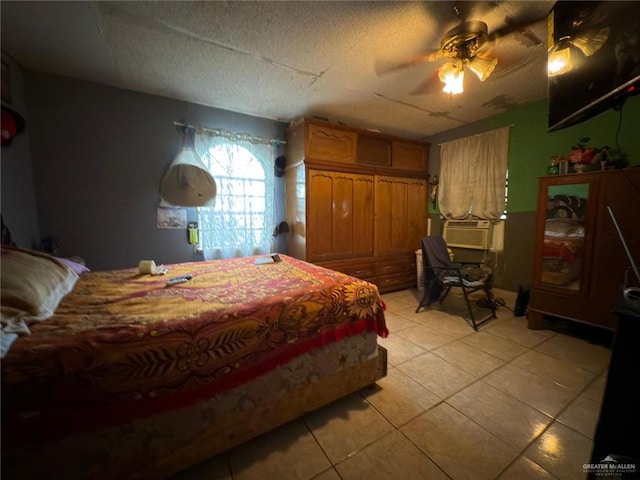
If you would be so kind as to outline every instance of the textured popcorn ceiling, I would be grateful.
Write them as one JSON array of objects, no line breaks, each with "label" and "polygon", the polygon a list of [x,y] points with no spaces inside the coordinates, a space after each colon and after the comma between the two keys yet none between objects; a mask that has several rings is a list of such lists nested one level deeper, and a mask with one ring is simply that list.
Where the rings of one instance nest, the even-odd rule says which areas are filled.
[{"label": "textured popcorn ceiling", "polygon": [[[451,98],[440,90],[438,80],[424,94],[416,95],[412,93],[436,74],[443,59],[377,77],[374,67],[377,61],[403,60],[439,47],[442,34],[459,23],[450,2],[344,2],[340,1],[220,2],[49,2],[1,2],[2,49],[26,68],[92,81],[130,90],[150,93],[270,119],[290,121],[303,116],[316,116],[347,124],[415,138],[421,138],[499,113],[510,107],[546,98],[546,16],[554,2],[474,2],[469,18],[486,22],[490,31],[504,27],[509,19],[538,18],[542,20],[529,26],[524,35],[516,32],[496,42],[489,54],[498,58],[498,67],[492,76],[482,83],[469,71],[465,77],[465,93]],[[537,45],[530,38],[542,40]]]}]

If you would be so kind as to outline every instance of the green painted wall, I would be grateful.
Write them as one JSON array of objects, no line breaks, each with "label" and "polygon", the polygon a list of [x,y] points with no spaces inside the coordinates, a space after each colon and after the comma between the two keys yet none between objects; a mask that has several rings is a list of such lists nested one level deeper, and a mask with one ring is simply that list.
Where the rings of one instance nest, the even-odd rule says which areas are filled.
[{"label": "green painted wall", "polygon": [[[504,235],[504,251],[491,253],[486,262],[494,271],[494,286],[516,292],[519,286],[530,285],[533,269],[534,247],[538,177],[545,175],[551,157],[557,155],[566,156],[581,137],[590,137],[590,146],[601,147],[607,145],[616,150],[616,135],[621,151],[628,155],[630,165],[640,165],[640,95],[628,99],[621,112],[610,110],[580,124],[555,132],[547,133],[547,104],[546,100],[515,108],[503,113],[435,135],[426,139],[431,145],[429,153],[429,168],[432,175],[439,174],[439,144],[506,126],[511,126],[508,164],[509,174],[508,211]],[[429,203],[429,211],[432,222],[432,234],[442,234],[442,224],[438,211]]]},{"label": "green painted wall", "polygon": [[[629,165],[640,165],[640,135],[638,134],[640,122],[640,94],[627,100],[621,112],[609,110],[580,124],[555,132],[547,133],[547,101],[544,100],[512,109],[508,111],[425,139],[432,144],[429,153],[430,174],[437,174],[439,170],[439,149],[438,144],[491,130],[497,128],[511,125],[508,167],[509,171],[509,185],[508,212],[520,212],[535,211],[537,190],[537,178],[545,174],[551,157],[557,155],[566,156],[581,137],[589,137],[591,146],[600,147],[607,145],[617,151],[616,138],[622,152],[628,155]],[[432,207],[429,203],[429,213],[439,213]]]},{"label": "green painted wall", "polygon": [[597,147],[610,146],[612,150],[616,150],[616,133],[621,119],[618,141],[621,151],[627,154],[631,165],[640,165],[640,138],[639,134],[640,116],[640,95],[627,100],[621,112],[610,110],[580,124],[555,132],[547,133],[547,100],[525,106],[515,108],[507,112],[491,117],[485,121],[486,131],[511,124],[509,159],[508,163],[509,173],[509,185],[508,212],[534,211],[536,206],[537,182],[532,181],[545,174],[551,157],[556,155],[567,156],[572,146],[576,144],[580,138],[587,137],[591,138],[589,145]]}]

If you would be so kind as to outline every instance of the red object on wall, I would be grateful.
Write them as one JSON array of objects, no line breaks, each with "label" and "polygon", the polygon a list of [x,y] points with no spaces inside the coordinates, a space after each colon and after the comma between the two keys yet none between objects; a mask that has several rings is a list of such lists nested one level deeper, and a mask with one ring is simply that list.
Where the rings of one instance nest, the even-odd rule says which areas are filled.
[{"label": "red object on wall", "polygon": [[19,114],[8,107],[2,106],[1,109],[1,146],[10,145],[13,138],[19,133],[24,130],[26,124],[24,118]]}]

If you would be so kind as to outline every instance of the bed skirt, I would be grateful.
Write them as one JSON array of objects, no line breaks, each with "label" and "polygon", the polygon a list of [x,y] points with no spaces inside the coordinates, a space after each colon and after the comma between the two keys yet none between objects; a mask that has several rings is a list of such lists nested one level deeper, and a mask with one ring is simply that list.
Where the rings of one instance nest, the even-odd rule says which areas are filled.
[{"label": "bed skirt", "polygon": [[338,399],[373,384],[386,375],[387,366],[386,349],[377,345],[376,332],[364,332],[298,357],[264,375],[225,393],[186,408],[180,408],[137,419],[122,425],[102,429],[98,431],[73,434],[48,443],[23,445],[2,452],[2,478],[47,478],[55,471],[58,478],[91,479],[163,479]]}]

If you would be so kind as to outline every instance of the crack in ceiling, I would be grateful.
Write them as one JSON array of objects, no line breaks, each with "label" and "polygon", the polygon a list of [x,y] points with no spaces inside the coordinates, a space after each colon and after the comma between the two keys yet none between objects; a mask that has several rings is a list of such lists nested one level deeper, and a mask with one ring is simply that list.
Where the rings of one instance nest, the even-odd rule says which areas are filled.
[{"label": "crack in ceiling", "polygon": [[118,9],[108,4],[101,4],[99,8],[106,13],[126,22],[163,33],[174,34],[235,53],[251,57],[278,68],[303,76],[310,77],[311,81],[309,87],[325,74],[326,70],[318,73],[309,71],[279,62],[271,58],[231,45],[225,44],[216,40],[205,37],[187,29],[165,22],[146,18],[131,14]]},{"label": "crack in ceiling", "polygon": [[376,60],[419,57],[438,45],[442,34],[463,21],[451,14],[453,4],[470,5],[463,20],[480,20],[489,25],[489,35],[514,23],[546,16],[554,1],[459,2],[327,1],[142,2],[54,1],[42,2],[1,2],[2,51],[28,70],[43,72],[274,120],[294,121],[302,116],[321,116],[356,127],[367,128],[410,138],[423,138],[493,115],[495,110],[547,98],[546,55],[544,45],[531,48],[532,41],[546,38],[546,21],[529,25],[524,33],[515,29],[491,45],[491,56],[498,59],[496,70],[484,83],[470,76],[464,80],[464,93],[453,97],[443,93],[437,72],[443,61],[420,63],[388,76],[376,75]]}]

